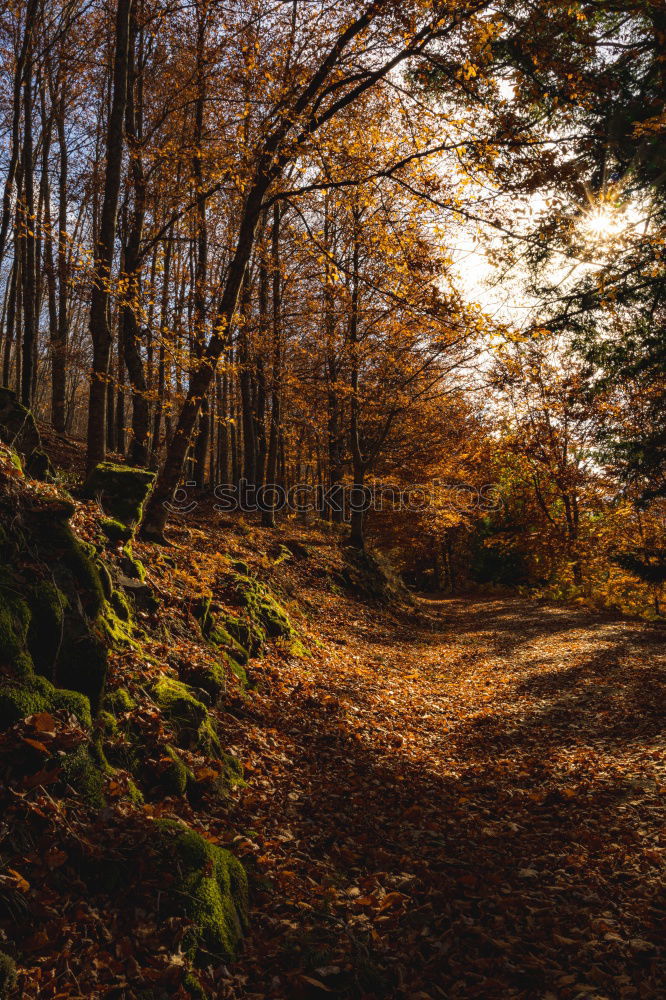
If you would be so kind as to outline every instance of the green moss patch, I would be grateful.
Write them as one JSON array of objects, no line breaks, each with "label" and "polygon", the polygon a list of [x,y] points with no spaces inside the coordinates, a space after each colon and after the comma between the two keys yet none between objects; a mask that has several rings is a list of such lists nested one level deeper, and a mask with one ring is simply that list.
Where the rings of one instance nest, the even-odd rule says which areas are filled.
[{"label": "green moss patch", "polygon": [[93,747],[82,746],[74,753],[66,756],[62,763],[62,782],[72,788],[88,805],[98,808],[105,806],[105,799],[103,791],[103,774],[105,761],[100,761]]},{"label": "green moss patch", "polygon": [[99,499],[105,513],[125,525],[137,524],[141,518],[143,506],[155,477],[154,473],[144,469],[104,462],[96,466],[89,476],[83,488],[84,495],[91,499]]},{"label": "green moss patch", "polygon": [[0,1000],[8,999],[17,986],[17,976],[15,963],[11,957],[0,951]]},{"label": "green moss patch", "polygon": [[134,556],[130,542],[124,546],[122,552],[121,567],[123,571],[129,578],[138,580],[144,583],[146,576],[146,571],[143,563]]},{"label": "green moss patch", "polygon": [[206,693],[213,703],[217,702],[226,687],[226,671],[221,663],[210,663],[208,664],[196,664],[188,665],[182,668],[181,677],[192,687]]},{"label": "green moss patch", "polygon": [[136,701],[123,686],[112,691],[107,692],[104,698],[103,703],[104,709],[116,716],[125,714],[136,708]]},{"label": "green moss patch", "polygon": [[185,795],[188,784],[192,779],[191,773],[173,747],[167,745],[164,759],[160,770],[159,783],[160,789],[164,795],[177,797]]},{"label": "green moss patch", "polygon": [[83,726],[88,728],[92,725],[90,703],[84,695],[76,691],[57,688],[45,678],[36,676],[19,681],[5,680],[0,679],[0,729],[5,729],[22,719],[41,712],[63,711],[76,717]]},{"label": "green moss patch", "polygon": [[128,542],[132,536],[132,527],[112,518],[104,518],[100,523],[100,528],[110,543],[115,544]]},{"label": "green moss patch", "polygon": [[159,820],[154,823],[165,871],[174,878],[166,891],[171,907],[175,913],[183,915],[191,921],[191,927],[185,939],[185,948],[192,959],[214,956],[219,960],[230,961],[237,954],[248,920],[248,888],[246,874],[240,862],[229,852],[212,844],[180,822],[171,820]]}]

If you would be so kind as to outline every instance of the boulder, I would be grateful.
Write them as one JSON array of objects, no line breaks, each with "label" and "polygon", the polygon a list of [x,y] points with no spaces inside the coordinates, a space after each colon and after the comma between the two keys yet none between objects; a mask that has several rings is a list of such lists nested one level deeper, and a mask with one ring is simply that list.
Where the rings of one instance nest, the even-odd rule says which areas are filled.
[{"label": "boulder", "polygon": [[97,465],[89,475],[83,488],[83,496],[90,499],[98,499],[105,513],[125,525],[135,524],[140,521],[144,503],[150,491],[156,474],[145,469],[105,462]]}]

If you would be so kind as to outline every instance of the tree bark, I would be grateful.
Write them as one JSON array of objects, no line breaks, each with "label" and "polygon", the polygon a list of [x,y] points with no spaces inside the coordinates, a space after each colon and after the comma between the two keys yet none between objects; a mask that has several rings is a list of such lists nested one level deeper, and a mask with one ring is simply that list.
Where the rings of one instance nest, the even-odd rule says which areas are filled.
[{"label": "tree bark", "polygon": [[[271,394],[271,407],[270,426],[266,468],[265,485],[270,488],[277,486],[277,479],[281,423],[282,365],[281,334],[281,282],[279,244],[280,216],[279,203],[274,206],[271,254],[272,278],[272,323],[273,345],[273,364]],[[262,511],[262,525],[266,527],[275,527],[275,503],[270,506]]]},{"label": "tree bark", "polygon": [[115,30],[115,50],[112,100],[107,129],[106,144],[107,155],[101,219],[96,249],[90,312],[90,330],[93,348],[93,357],[89,401],[86,466],[89,472],[106,457],[106,407],[112,339],[109,311],[111,268],[113,257],[123,152],[123,127],[127,97],[129,30],[133,0],[118,0]]}]

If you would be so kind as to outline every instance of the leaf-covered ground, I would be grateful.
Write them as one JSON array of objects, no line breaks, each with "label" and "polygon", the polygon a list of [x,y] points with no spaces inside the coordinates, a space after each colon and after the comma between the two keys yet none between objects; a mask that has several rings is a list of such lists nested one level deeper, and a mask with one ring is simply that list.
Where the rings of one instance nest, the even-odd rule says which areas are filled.
[{"label": "leaf-covered ground", "polygon": [[228,819],[248,834],[242,848],[257,874],[252,933],[244,956],[220,984],[220,996],[235,998],[383,997],[410,998],[589,1000],[664,997],[663,826],[666,802],[663,731],[664,687],[663,633],[637,623],[592,618],[585,613],[513,599],[420,600],[415,610],[396,616],[323,591],[313,595],[313,626],[325,643],[313,659],[258,667],[259,689],[239,718],[226,717],[227,739],[244,760],[250,782]]}]

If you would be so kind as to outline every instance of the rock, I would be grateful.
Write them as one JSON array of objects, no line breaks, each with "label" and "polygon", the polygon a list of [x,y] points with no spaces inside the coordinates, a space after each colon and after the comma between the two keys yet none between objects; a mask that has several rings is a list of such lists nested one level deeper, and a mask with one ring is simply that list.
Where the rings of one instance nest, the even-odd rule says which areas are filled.
[{"label": "rock", "polygon": [[140,522],[144,503],[150,491],[156,474],[145,469],[105,462],[97,465],[88,476],[82,492],[85,497],[99,500],[105,513],[126,526]]},{"label": "rock", "polygon": [[116,544],[120,542],[128,542],[131,538],[133,533],[131,527],[119,521],[112,518],[105,518],[100,523],[100,528],[111,544]]},{"label": "rock", "polygon": [[118,584],[127,595],[133,599],[134,607],[138,610],[142,610],[151,614],[155,612],[159,606],[159,602],[155,596],[150,585],[144,581],[128,577],[121,573],[118,573]]},{"label": "rock", "polygon": [[218,961],[229,961],[235,957],[248,921],[248,890],[247,877],[241,864],[231,853],[211,843],[177,820],[155,820],[155,826],[165,871],[176,876],[174,880],[165,883],[166,900],[173,913],[185,916],[193,923],[184,940],[185,951],[193,961],[202,948],[208,957],[213,957]]}]

